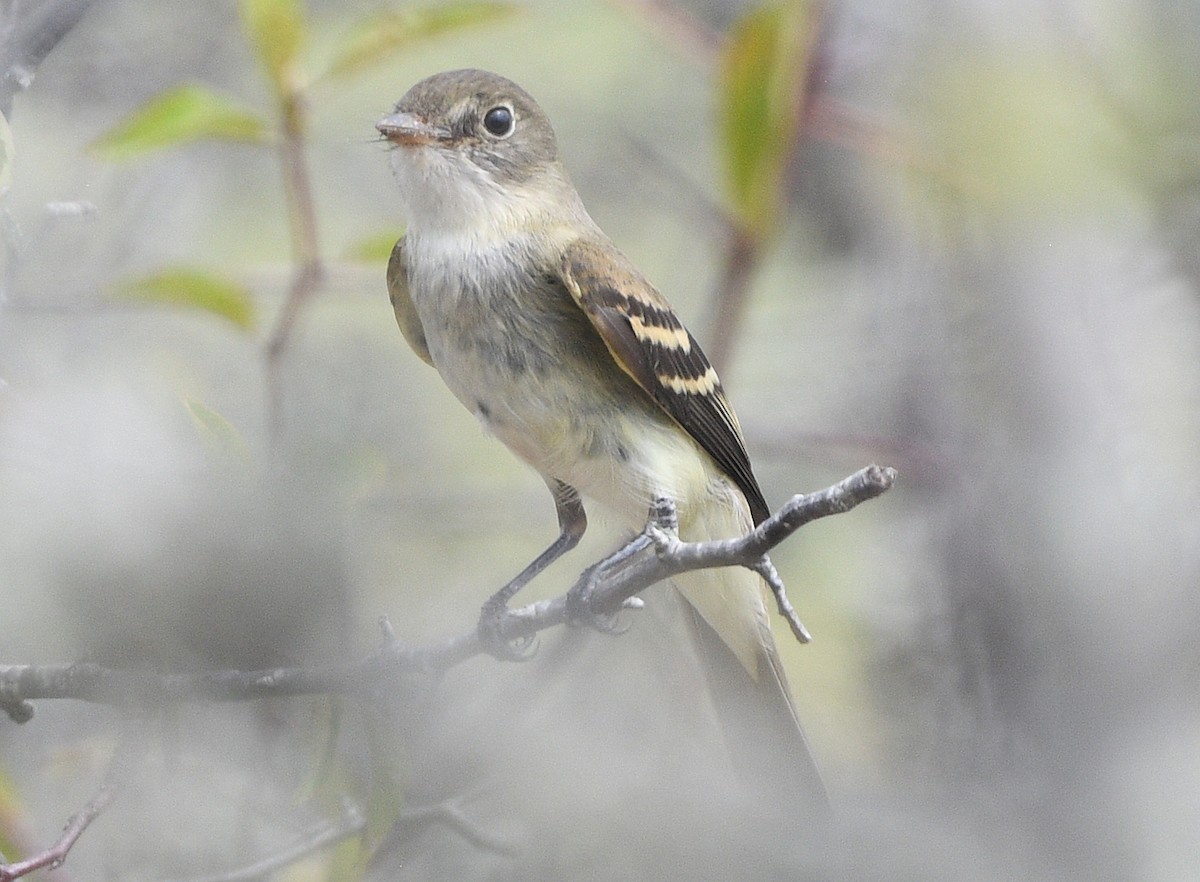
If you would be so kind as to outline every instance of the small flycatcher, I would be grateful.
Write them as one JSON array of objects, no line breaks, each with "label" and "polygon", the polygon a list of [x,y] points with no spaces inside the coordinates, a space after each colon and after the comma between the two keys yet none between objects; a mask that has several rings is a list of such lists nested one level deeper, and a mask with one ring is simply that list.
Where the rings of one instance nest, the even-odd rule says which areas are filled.
[{"label": "small flycatcher", "polygon": [[[740,536],[770,513],[753,473],[739,425],[710,363],[670,306],[593,222],[562,166],[551,124],[532,96],[504,77],[478,70],[456,70],[433,75],[414,86],[376,127],[388,141],[408,231],[393,250],[386,277],[400,330],[419,357],[436,368],[451,391],[499,440],[542,475],[554,496],[560,527],[560,537],[493,599],[499,607],[541,570],[576,544],[587,526],[581,495],[610,508],[634,531],[642,526],[655,499],[667,497],[677,506],[681,539],[693,541]],[[770,629],[766,587],[759,575],[740,567],[687,573],[672,583],[697,613],[696,630],[703,644],[698,657],[707,663],[741,672],[743,697],[767,706],[761,717],[797,750],[808,790],[820,791]],[[744,719],[727,740],[765,737]]]}]

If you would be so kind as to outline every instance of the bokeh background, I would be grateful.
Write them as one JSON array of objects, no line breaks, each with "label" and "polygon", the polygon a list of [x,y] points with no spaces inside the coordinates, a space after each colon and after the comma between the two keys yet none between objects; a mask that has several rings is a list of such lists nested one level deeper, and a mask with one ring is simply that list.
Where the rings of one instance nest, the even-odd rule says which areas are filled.
[{"label": "bokeh background", "polygon": [[[872,460],[899,468],[899,484],[881,500],[803,530],[774,555],[815,642],[800,648],[779,631],[798,703],[842,821],[849,878],[1187,879],[1200,861],[1200,599],[1200,499],[1196,474],[1200,410],[1200,8],[1193,1],[812,2],[799,119],[769,230],[738,277],[746,301],[719,362],[770,503],[823,486]],[[455,66],[489,67],[525,85],[554,120],[567,166],[598,223],[668,296],[702,342],[730,331],[720,299],[737,241],[723,128],[726,48],[759,5],[746,2],[528,2],[500,19],[417,40],[355,76],[306,86],[306,148],[326,276],[303,311],[270,383],[263,350],[295,269],[278,152],[265,145],[204,140],[113,162],[90,146],[165,88],[199,82],[271,120],[275,98],[232,2],[101,0],[52,48],[9,108],[0,332],[0,663],[94,660],[138,667],[201,669],[344,660],[370,650],[384,613],[404,639],[432,639],[469,629],[481,601],[554,535],[553,511],[541,481],[486,436],[404,344],[389,313],[378,241],[400,228],[386,157],[372,125],[416,79]],[[4,839],[12,851],[44,845],[94,790],[123,731],[151,732],[129,792],[86,834],[57,878],[184,878],[246,863],[329,813],[330,702],[309,699],[131,714],[68,702],[40,702],[32,723],[0,725]],[[250,318],[123,297],[131,281],[180,265],[219,273],[249,292]],[[316,71],[364,17],[401,4],[310,1],[305,64]],[[554,595],[616,540],[601,524],[529,594]],[[318,855],[280,878],[328,878],[332,865]],[[9,36],[34,4],[5,0],[0,28]],[[340,740],[355,739],[356,711],[342,710]]]}]

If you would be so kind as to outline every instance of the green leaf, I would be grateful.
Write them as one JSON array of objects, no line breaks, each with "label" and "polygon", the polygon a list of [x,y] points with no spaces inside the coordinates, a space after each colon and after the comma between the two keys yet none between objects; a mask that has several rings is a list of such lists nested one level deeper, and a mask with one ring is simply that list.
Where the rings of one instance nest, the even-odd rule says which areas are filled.
[{"label": "green leaf", "polygon": [[14,153],[14,144],[10,127],[4,115],[0,112],[0,196],[4,193],[11,184]]},{"label": "green leaf", "polygon": [[[313,697],[311,702],[312,718],[306,728],[312,741],[313,758],[308,778],[300,787],[298,797],[305,803],[313,803],[334,818],[339,827],[345,826],[353,815],[361,822],[358,809],[378,787],[391,787],[391,781],[370,775],[366,780],[348,769],[343,751],[338,750],[345,711],[342,699],[335,696]],[[362,880],[366,874],[366,863],[375,850],[365,848],[362,832],[339,842],[328,854],[328,862],[319,878],[332,882],[336,880]],[[354,803],[355,809],[347,810],[347,801]],[[374,715],[367,713],[368,720]]]},{"label": "green leaf", "polygon": [[403,229],[388,229],[368,236],[350,245],[345,254],[348,260],[365,263],[386,263],[390,257],[395,244],[403,234]]},{"label": "green leaf", "polygon": [[0,854],[6,860],[15,861],[25,856],[26,843],[22,841],[29,821],[25,809],[14,782],[4,767],[0,765]]},{"label": "green leaf", "polygon": [[783,179],[797,134],[804,95],[805,77],[818,19],[806,0],[766,3],[748,12],[733,28],[721,58],[720,101],[722,148],[730,207],[752,233],[763,236],[775,222],[781,204]]},{"label": "green leaf", "polygon": [[307,26],[305,14],[298,0],[241,0],[241,11],[243,27],[249,41],[263,63],[279,95],[288,96],[296,91],[297,58],[307,36]]},{"label": "green leaf", "polygon": [[184,403],[201,436],[223,451],[230,451],[244,460],[247,456],[248,448],[241,434],[231,422],[219,413],[196,399],[187,398]]},{"label": "green leaf", "polygon": [[90,149],[109,160],[124,160],[150,151],[205,139],[260,142],[266,139],[266,128],[261,120],[251,112],[241,109],[228,99],[200,85],[186,84],[164,92],[149,101],[119,124],[91,144]]},{"label": "green leaf", "polygon": [[516,11],[516,7],[511,3],[459,1],[421,7],[408,7],[384,12],[366,19],[349,36],[338,50],[326,73],[325,77],[341,77],[356,73],[385,60],[396,51],[418,41],[470,26],[495,21]]},{"label": "green leaf", "polygon": [[364,730],[370,773],[371,788],[365,808],[367,826],[363,838],[373,851],[386,837],[405,806],[406,784],[410,777],[409,757],[403,743],[380,713],[366,719]]},{"label": "green leaf", "polygon": [[119,298],[130,301],[179,306],[205,311],[225,319],[244,330],[252,329],[256,319],[254,305],[248,291],[241,285],[201,270],[174,268],[129,282],[115,292]]}]

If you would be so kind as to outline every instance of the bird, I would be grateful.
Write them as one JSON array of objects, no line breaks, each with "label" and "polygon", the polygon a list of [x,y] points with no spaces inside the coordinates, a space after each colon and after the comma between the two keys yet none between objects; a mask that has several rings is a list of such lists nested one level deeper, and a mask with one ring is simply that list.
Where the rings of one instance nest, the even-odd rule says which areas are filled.
[{"label": "bird", "polygon": [[[667,300],[598,227],[567,174],[550,120],[531,94],[501,75],[472,68],[435,73],[415,84],[375,126],[388,146],[406,228],[387,262],[387,286],[400,332],[417,355],[438,371],[446,386],[489,432],[544,479],[554,500],[560,533],[550,546],[490,599],[481,622],[500,615],[518,590],[578,543],[588,526],[584,500],[602,507],[636,531],[658,499],[675,504],[680,538],[695,541],[741,536],[771,514],[754,474],[742,430],[715,370]],[[734,567],[690,572],[672,580],[692,618],[698,659],[719,686],[730,753],[759,781],[792,778],[796,798],[824,801],[826,795],[802,729],[770,626],[766,585],[756,571]],[[781,771],[775,759],[754,761],[749,743],[773,741],[793,769]]]}]

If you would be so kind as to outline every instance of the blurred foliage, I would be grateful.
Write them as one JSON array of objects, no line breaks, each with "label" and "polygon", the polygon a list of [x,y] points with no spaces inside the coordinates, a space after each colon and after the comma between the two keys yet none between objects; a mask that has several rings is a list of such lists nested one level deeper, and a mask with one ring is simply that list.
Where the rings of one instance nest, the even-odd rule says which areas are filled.
[{"label": "blurred foliage", "polygon": [[202,402],[191,398],[185,401],[186,408],[202,435],[210,441],[212,445],[224,453],[231,453],[241,460],[248,460],[249,451],[244,438],[234,425],[227,419]]},{"label": "blurred foliage", "polygon": [[248,290],[240,285],[204,270],[173,268],[132,281],[117,289],[116,297],[128,301],[179,306],[204,311],[220,317],[242,330],[249,331],[255,327],[256,311]]},{"label": "blurred foliage", "polygon": [[240,7],[245,34],[262,62],[278,96],[283,100],[301,88],[298,78],[298,56],[307,39],[308,23],[300,0],[241,0]]},{"label": "blurred foliage", "polygon": [[[91,144],[98,156],[113,161],[138,158],[156,150],[177,147],[202,139],[269,144],[290,141],[302,149],[308,128],[305,107],[310,78],[302,72],[302,58],[311,26],[304,6],[297,0],[242,0],[240,7],[243,33],[258,57],[272,85],[277,103],[278,131],[272,133],[262,118],[202,84],[184,84],[161,92]],[[376,65],[421,41],[499,19],[515,10],[513,4],[489,2],[453,2],[372,14],[354,28],[334,50],[334,60],[325,73],[328,78],[345,78]],[[221,316],[246,331],[254,327],[255,310],[248,291],[203,270],[170,268],[122,286],[122,298],[202,309]],[[314,219],[303,218],[305,207],[312,204],[311,193],[298,193],[295,188],[308,185],[308,176],[293,169],[284,176],[290,225],[298,242],[313,234]],[[352,259],[365,260],[388,254],[397,239],[390,230],[372,237],[351,252]],[[278,326],[272,342],[291,325],[292,315]],[[284,164],[302,161],[295,153],[284,152]],[[5,154],[0,155],[0,183],[7,167]]]},{"label": "blurred foliage", "polygon": [[5,767],[0,765],[0,860],[15,861],[25,857],[25,836],[22,828],[26,825],[25,811],[15,783]]},{"label": "blurred foliage", "polygon": [[[17,103],[21,157],[14,188],[40,175],[17,237],[48,256],[0,306],[0,475],[9,651],[55,658],[114,644],[143,660],[143,633],[224,665],[245,633],[287,650],[317,636],[356,650],[336,624],[385,609],[417,639],[444,634],[507,563],[540,550],[545,488],[516,467],[405,352],[388,320],[380,266],[400,231],[367,235],[395,212],[369,123],[392,88],[428,68],[480,62],[545,91],[587,201],[616,240],[682,301],[719,269],[716,224],[658,173],[602,130],[607,120],[656,142],[719,199],[712,213],[779,244],[760,263],[734,395],[765,488],[783,494],[875,457],[901,467],[901,483],[880,505],[821,526],[777,555],[818,642],[782,650],[855,855],[851,878],[1189,878],[1200,772],[1195,734],[1196,512],[1197,279],[1198,125],[1195,4],[1153,2],[1085,17],[1086,4],[962,8],[934,18],[926,5],[851,3],[823,37],[819,111],[841,100],[872,128],[804,131],[803,163],[786,168],[810,102],[814,3],[711,4],[734,29],[703,58],[673,55],[601,4],[562,4],[435,52],[394,23],[428,8],[490,11],[490,4],[409,5],[350,24],[348,6],[325,3],[320,28],[301,5],[246,7],[247,52],[223,21],[207,39],[236,49],[144,72],[149,55],[204,43],[166,14],[123,79],[118,69],[146,6],[77,30],[68,73],[49,68]],[[265,834],[286,810],[283,843],[342,787],[368,806],[369,839],[396,814],[406,745],[351,744],[350,729],[269,703],[190,710],[163,726],[167,771],[129,791],[71,858],[87,878],[158,850],[196,855],[185,874],[272,850]],[[289,369],[294,448],[225,472],[250,502],[211,480],[232,450],[261,451],[259,353],[252,335],[270,313],[266,295],[215,296],[189,272],[223,285],[230,240],[265,264],[275,253],[269,168],[282,131],[279,90],[292,90],[298,123],[318,156],[324,230],[344,234],[338,254],[375,267],[339,266]],[[22,784],[15,811],[36,818],[40,845],[78,803],[79,792],[42,778],[44,743],[93,730],[107,712],[55,704],[31,726],[4,728],[5,766]],[[267,145],[97,170],[71,139],[136,104],[105,159],[135,158],[200,139]],[[152,272],[137,297],[170,309],[86,308],[98,280],[128,304],[109,278],[160,262],[148,239],[212,265]],[[258,505],[270,485],[248,477],[266,459],[275,476],[337,490]],[[273,85],[261,107],[223,96],[255,71]],[[38,211],[75,189],[99,207],[84,219]],[[814,242],[811,225],[836,215],[849,232],[839,253]],[[328,866],[353,878],[366,848],[362,841],[340,844]],[[323,593],[344,540],[353,594]],[[1091,28],[1046,35],[1042,11],[1084,16]],[[545,590],[609,540],[598,528]],[[296,791],[297,769],[316,766],[328,789]],[[264,23],[281,14],[300,22],[279,45]],[[498,677],[526,674],[478,665],[484,695]],[[590,782],[569,781],[571,804],[590,798]],[[0,172],[12,174],[10,137]]]},{"label": "blurred foliage", "polygon": [[253,142],[264,142],[267,137],[267,127],[260,117],[239,107],[231,100],[200,84],[185,84],[166,91],[147,102],[117,126],[92,143],[91,148],[99,157],[114,161],[135,158],[152,151],[179,146],[202,139]]},{"label": "blurred foliage", "polygon": [[812,73],[823,22],[819,0],[769,0],[753,6],[731,25],[730,32],[718,54],[719,74],[717,89],[720,158],[724,177],[727,228],[723,264],[713,295],[706,351],[715,366],[724,372],[732,360],[751,297],[752,286],[768,246],[784,226],[789,191],[788,180],[809,102]]},{"label": "blurred foliage", "polygon": [[365,872],[368,861],[390,832],[405,807],[406,787],[408,780],[407,755],[404,751],[396,750],[394,735],[386,718],[367,709],[364,728],[368,749],[369,764],[366,777],[367,800],[365,808],[367,827],[361,838],[361,847],[355,865],[358,872]]},{"label": "blurred foliage", "polygon": [[794,151],[805,103],[806,76],[815,39],[816,17],[811,0],[792,0],[788,2],[769,2],[753,7],[734,24],[721,52],[719,91],[721,151],[730,208],[749,233],[758,239],[777,226],[784,194],[783,180]]},{"label": "blurred foliage", "polygon": [[[137,159],[157,150],[180,147],[199,140],[291,145],[302,151],[309,129],[307,111],[311,79],[304,70],[304,55],[311,26],[304,6],[296,0],[242,0],[240,5],[242,30],[272,85],[276,105],[274,125],[203,84],[185,84],[168,89],[148,101],[94,142],[91,151],[109,161]],[[403,791],[393,771],[398,760],[394,744],[381,745],[379,736],[369,738],[371,773],[367,781],[351,781],[337,752],[340,714],[332,711],[314,729],[322,737],[311,784],[302,796],[335,815],[347,793],[361,792],[366,810],[366,834],[336,847],[324,877],[349,880],[362,877],[370,850],[390,828],[403,804]],[[374,14],[349,31],[344,43],[336,47],[323,79],[344,79],[364,71],[423,40],[450,33],[467,26],[495,20],[514,10],[510,3],[455,2]],[[113,295],[116,300],[178,307],[210,313],[241,331],[254,331],[259,314],[249,290],[209,268],[169,267],[119,285]],[[198,431],[214,447],[245,462],[248,448],[240,432],[227,418],[197,398],[188,397],[184,404]],[[282,155],[289,220],[294,232],[307,227],[312,233],[316,219],[301,216],[313,195],[296,189],[308,185],[308,177],[295,166],[303,157],[285,150]],[[350,250],[353,260],[385,260],[399,235],[392,229],[371,236]],[[300,247],[292,257],[297,262],[320,258]],[[303,874],[320,870],[306,862],[286,872]]]}]

